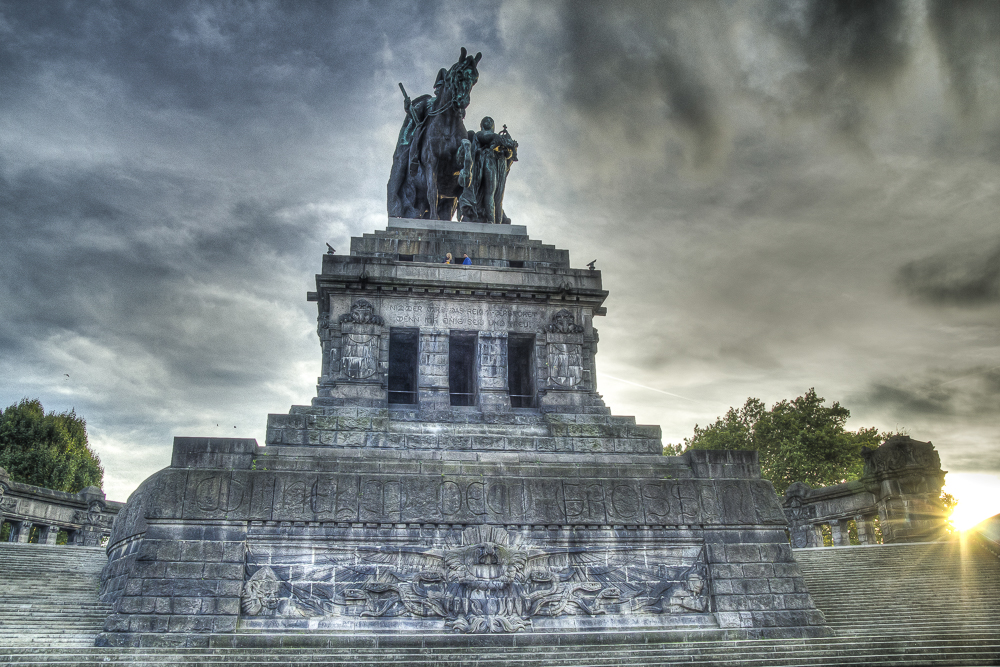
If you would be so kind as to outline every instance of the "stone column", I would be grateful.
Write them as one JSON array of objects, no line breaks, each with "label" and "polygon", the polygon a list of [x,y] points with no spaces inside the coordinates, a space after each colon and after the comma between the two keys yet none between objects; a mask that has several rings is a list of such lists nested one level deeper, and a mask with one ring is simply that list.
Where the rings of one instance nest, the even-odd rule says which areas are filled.
[{"label": "stone column", "polygon": [[875,544],[873,521],[873,515],[868,515],[860,514],[855,516],[855,521],[857,528],[858,538],[861,545]]},{"label": "stone column", "polygon": [[450,410],[449,383],[449,330],[425,330],[421,329],[419,335],[419,359],[418,382],[419,402],[421,410]]},{"label": "stone column", "polygon": [[811,548],[820,547],[824,546],[823,536],[821,527],[817,524],[812,524],[808,526],[808,535],[807,546]]},{"label": "stone column", "polygon": [[841,528],[841,521],[835,519],[829,521],[833,545],[835,547],[843,546],[844,544]]},{"label": "stone column", "polygon": [[508,412],[510,408],[510,400],[508,395],[507,332],[481,331],[478,336],[477,359],[477,376],[480,408],[485,412]]},{"label": "stone column", "polygon": [[48,526],[43,530],[43,534],[40,538],[40,542],[45,544],[56,545],[59,529],[57,526]]},{"label": "stone column", "polygon": [[21,521],[18,529],[17,542],[22,543],[27,543],[29,539],[32,523],[29,521]]}]

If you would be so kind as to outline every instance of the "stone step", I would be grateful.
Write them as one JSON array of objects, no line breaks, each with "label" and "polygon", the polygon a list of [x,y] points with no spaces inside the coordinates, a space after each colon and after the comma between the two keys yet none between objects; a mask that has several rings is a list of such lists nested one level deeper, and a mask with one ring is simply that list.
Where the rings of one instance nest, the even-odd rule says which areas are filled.
[{"label": "stone step", "polygon": [[971,646],[939,640],[916,640],[905,642],[892,638],[862,643],[826,642],[810,646],[791,642],[756,646],[753,642],[676,646],[606,646],[585,651],[562,648],[525,647],[500,651],[495,649],[469,649],[449,652],[424,650],[404,652],[390,650],[280,649],[258,650],[220,649],[208,650],[186,649],[88,649],[26,649],[25,653],[5,659],[0,655],[0,663],[51,665],[71,664],[88,665],[127,664],[239,665],[310,664],[365,666],[376,665],[508,666],[563,665],[602,667],[614,665],[784,665],[860,665],[881,663],[915,665],[993,665],[1000,656],[1000,642]]},{"label": "stone step", "polygon": [[[818,607],[823,611],[836,636],[818,639],[704,641],[669,644],[614,644],[561,646],[543,643],[571,640],[565,634],[557,638],[528,634],[511,637],[483,636],[483,644],[513,640],[517,647],[431,648],[424,637],[394,637],[387,648],[370,648],[360,645],[324,648],[344,641],[344,636],[309,634],[264,635],[263,640],[274,646],[306,640],[313,648],[112,649],[92,647],[108,607],[95,598],[103,561],[103,551],[43,545],[0,545],[0,591],[13,591],[0,597],[0,664],[77,665],[135,664],[222,665],[320,664],[359,667],[370,665],[498,666],[571,665],[575,667],[602,667],[614,665],[702,665],[765,666],[898,664],[903,665],[1000,665],[1000,560],[982,551],[962,549],[955,542],[938,544],[806,550],[794,552]],[[249,638],[246,634],[213,637],[216,643],[236,644]],[[469,641],[468,636],[455,636],[460,643]]]}]

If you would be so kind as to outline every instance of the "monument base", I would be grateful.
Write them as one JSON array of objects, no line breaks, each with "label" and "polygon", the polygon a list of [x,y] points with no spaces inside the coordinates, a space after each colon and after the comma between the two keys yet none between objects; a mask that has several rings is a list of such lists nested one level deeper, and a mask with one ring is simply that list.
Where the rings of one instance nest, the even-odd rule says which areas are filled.
[{"label": "monument base", "polygon": [[398,450],[321,450],[306,458],[300,448],[258,447],[253,440],[177,438],[172,466],[154,475],[133,494],[116,524],[102,585],[103,598],[115,605],[100,642],[108,645],[221,645],[231,640],[242,645],[297,642],[305,646],[417,638],[450,643],[467,636],[499,642],[633,640],[638,637],[701,639],[818,636],[828,632],[804,585],[787,540],[784,517],[770,483],[759,478],[755,452],[693,451],[681,456],[544,454],[537,452],[429,452]]}]

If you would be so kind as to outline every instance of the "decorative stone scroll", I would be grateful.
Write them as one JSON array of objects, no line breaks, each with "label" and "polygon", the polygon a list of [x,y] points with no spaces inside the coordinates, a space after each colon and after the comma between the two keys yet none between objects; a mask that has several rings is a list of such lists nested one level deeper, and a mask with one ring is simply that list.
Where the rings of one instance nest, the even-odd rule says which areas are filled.
[{"label": "decorative stone scroll", "polygon": [[[274,581],[273,587],[288,591],[278,610],[278,615],[314,618],[347,617],[443,619],[448,630],[469,633],[508,633],[526,629],[537,617],[590,616],[609,614],[679,614],[708,613],[708,577],[702,548],[683,547],[647,552],[641,549],[586,547],[543,547],[522,543],[516,535],[496,525],[478,525],[465,528],[458,543],[437,548],[405,547],[365,547],[317,552],[313,566],[275,567],[290,574],[288,581]],[[275,570],[265,566],[255,572],[247,583],[247,591],[255,579],[269,581]]]}]

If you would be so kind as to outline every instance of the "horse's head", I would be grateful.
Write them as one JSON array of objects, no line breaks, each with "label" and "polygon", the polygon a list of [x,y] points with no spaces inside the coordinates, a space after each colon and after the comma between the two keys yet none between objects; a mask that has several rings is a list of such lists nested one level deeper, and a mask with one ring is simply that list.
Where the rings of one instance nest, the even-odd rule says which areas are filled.
[{"label": "horse's head", "polygon": [[470,95],[472,88],[478,80],[479,75],[477,66],[482,57],[482,53],[478,53],[474,56],[468,55],[466,48],[462,46],[459,60],[447,72],[445,79],[446,94],[450,99],[451,104],[464,112],[471,100]]}]

